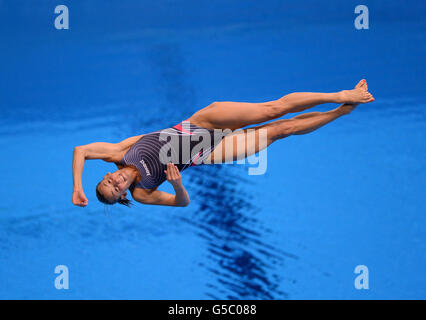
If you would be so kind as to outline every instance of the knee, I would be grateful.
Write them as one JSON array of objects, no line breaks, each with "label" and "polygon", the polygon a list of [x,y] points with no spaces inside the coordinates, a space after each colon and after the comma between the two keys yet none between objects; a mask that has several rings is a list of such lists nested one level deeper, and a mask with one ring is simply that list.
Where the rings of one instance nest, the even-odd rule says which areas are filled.
[{"label": "knee", "polygon": [[286,120],[288,119],[284,120],[277,121],[278,123],[272,128],[271,133],[269,136],[271,137],[271,141],[275,141],[292,135],[296,133],[297,129],[296,124],[294,120]]},{"label": "knee", "polygon": [[284,111],[283,104],[279,101],[281,100],[277,100],[275,101],[269,102],[264,104],[264,106],[263,110],[265,114],[265,116],[269,119],[274,119],[282,116],[286,113]]}]

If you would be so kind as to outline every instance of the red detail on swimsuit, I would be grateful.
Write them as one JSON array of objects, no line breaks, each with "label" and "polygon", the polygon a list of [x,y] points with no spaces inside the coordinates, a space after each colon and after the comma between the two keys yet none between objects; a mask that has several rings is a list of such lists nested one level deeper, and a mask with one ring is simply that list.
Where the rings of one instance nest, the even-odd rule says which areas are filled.
[{"label": "red detail on swimsuit", "polygon": [[197,164],[195,163],[200,156],[202,152],[203,151],[200,151],[197,156],[192,163],[191,166],[195,166]]},{"label": "red detail on swimsuit", "polygon": [[191,132],[184,129],[183,129],[181,124],[179,124],[173,127],[180,131],[186,133],[191,134],[192,136],[193,132],[192,134]]}]

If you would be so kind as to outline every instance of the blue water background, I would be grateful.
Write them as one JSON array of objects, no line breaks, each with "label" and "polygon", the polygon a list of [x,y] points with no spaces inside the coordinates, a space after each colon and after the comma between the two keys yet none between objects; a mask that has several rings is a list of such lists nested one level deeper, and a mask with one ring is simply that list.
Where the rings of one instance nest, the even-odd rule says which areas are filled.
[{"label": "blue water background", "polygon": [[[426,299],[425,115],[426,4],[421,1],[245,1],[241,0],[129,1],[9,1],[0,1],[0,148],[1,152],[0,255],[0,299],[402,299]],[[72,206],[72,153],[74,146],[100,141],[117,142],[125,138],[172,126],[214,101],[258,102],[272,100],[294,91],[317,91],[330,92],[352,87],[364,77],[377,101],[359,107],[356,111],[311,134],[283,139],[269,147],[266,175],[248,176],[249,165],[206,166],[187,170],[182,176],[192,201],[188,208],[174,208],[137,205],[132,209],[116,206],[106,208],[95,199],[95,184],[115,166],[99,161],[86,161],[83,182],[89,205],[83,209]],[[354,29],[354,7],[360,3],[369,6],[370,30]],[[70,30],[54,29],[54,7],[65,3],[70,11]],[[57,290],[54,286],[56,265],[67,265],[70,273],[70,290]],[[369,290],[354,289],[354,267],[365,264],[369,270]],[[332,104],[314,108],[314,112],[329,110]],[[166,183],[161,190],[173,191]]]}]

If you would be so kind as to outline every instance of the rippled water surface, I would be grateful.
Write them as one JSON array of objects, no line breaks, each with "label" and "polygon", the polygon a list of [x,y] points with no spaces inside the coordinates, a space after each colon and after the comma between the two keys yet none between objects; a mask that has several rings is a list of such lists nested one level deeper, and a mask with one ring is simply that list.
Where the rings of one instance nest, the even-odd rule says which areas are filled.
[{"label": "rippled water surface", "polygon": [[[70,30],[56,30],[53,26],[55,2],[0,1],[0,27],[2,38],[0,88],[0,142],[2,173],[0,216],[0,298],[47,299],[387,299],[425,298],[426,277],[425,182],[425,106],[426,5],[413,1],[370,1],[370,30],[356,30],[353,25],[355,2],[330,0],[322,5],[315,1],[251,1],[170,1],[150,2],[122,1],[115,3],[94,1],[70,4]],[[266,174],[259,176],[248,176],[249,165],[234,164],[194,167],[184,172],[183,181],[192,199],[189,208],[170,208],[137,204],[134,208],[106,207],[96,201],[95,185],[113,165],[96,161],[85,162],[83,185],[90,204],[85,209],[72,206],[72,147],[96,141],[118,142],[124,138],[172,126],[214,101],[269,101],[294,91],[334,91],[352,87],[364,77],[377,100],[311,134],[283,139],[269,147]],[[54,271],[56,265],[67,265],[70,273],[70,290],[55,290]],[[370,290],[354,289],[355,266],[367,265],[370,277]],[[325,111],[333,106],[325,104],[314,111]],[[171,193],[172,188],[166,184],[160,188]]]}]

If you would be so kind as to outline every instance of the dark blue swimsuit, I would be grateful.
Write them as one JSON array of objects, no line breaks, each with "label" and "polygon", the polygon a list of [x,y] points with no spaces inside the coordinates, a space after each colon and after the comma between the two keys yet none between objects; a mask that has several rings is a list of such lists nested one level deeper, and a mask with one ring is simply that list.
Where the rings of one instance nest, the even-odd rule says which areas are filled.
[{"label": "dark blue swimsuit", "polygon": [[144,135],[129,149],[120,162],[123,165],[133,165],[139,170],[141,177],[140,182],[131,186],[133,188],[154,189],[164,182],[166,178],[165,170],[168,162],[173,162],[181,172],[190,166],[201,164],[221,141],[224,136],[218,131],[208,129],[199,127],[186,121],[184,121],[174,127],[154,132]]}]

